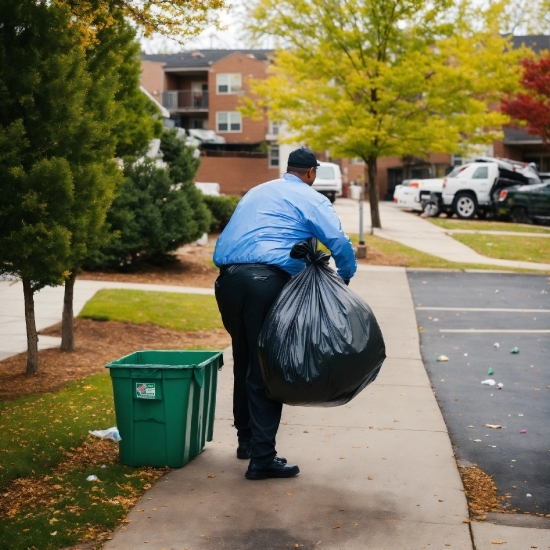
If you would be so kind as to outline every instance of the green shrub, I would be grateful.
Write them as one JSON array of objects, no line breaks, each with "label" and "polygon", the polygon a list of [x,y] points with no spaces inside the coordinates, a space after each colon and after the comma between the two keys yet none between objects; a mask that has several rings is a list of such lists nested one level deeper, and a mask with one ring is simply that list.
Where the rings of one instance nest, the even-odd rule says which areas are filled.
[{"label": "green shrub", "polygon": [[82,266],[86,269],[126,269],[141,262],[161,263],[168,259],[167,254],[184,244],[197,240],[208,227],[207,223],[198,223],[187,195],[187,185],[176,185],[170,176],[168,169],[157,167],[151,158],[139,163],[127,163],[124,170],[125,179],[120,194],[114,201],[107,215],[107,221],[114,232],[114,237],[108,245],[90,255]]},{"label": "green shrub", "polygon": [[240,200],[240,197],[231,195],[215,196],[204,195],[204,200],[212,215],[213,220],[210,227],[210,232],[221,232],[228,223],[236,207]]}]

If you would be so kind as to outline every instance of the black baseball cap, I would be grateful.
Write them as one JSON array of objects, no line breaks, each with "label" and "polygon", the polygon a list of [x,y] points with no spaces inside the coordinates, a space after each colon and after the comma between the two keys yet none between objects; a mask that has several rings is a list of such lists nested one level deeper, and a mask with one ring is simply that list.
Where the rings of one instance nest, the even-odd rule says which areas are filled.
[{"label": "black baseball cap", "polygon": [[288,166],[307,168],[316,167],[321,165],[318,162],[314,153],[309,149],[303,146],[291,152],[288,159]]}]

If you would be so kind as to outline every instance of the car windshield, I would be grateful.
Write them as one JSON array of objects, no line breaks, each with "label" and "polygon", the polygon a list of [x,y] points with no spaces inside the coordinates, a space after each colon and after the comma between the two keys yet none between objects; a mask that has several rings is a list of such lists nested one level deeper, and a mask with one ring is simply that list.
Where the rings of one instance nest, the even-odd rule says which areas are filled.
[{"label": "car windshield", "polygon": [[321,166],[317,167],[316,175],[317,179],[323,179],[328,180],[335,179],[335,172],[333,167],[329,166]]}]

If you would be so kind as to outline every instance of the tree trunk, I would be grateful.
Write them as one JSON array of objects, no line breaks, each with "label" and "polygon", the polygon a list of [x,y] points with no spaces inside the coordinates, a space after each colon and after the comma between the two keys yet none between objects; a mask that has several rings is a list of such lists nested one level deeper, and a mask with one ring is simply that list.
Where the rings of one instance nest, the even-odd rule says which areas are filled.
[{"label": "tree trunk", "polygon": [[368,187],[368,193],[370,205],[371,221],[371,226],[374,228],[381,228],[381,224],[379,210],[379,193],[376,175],[377,171],[377,159],[374,157],[369,157],[366,164],[366,183]]},{"label": "tree trunk", "polygon": [[39,370],[38,355],[38,337],[36,328],[33,291],[30,279],[22,278],[24,296],[25,314],[27,337],[27,343],[28,347],[27,354],[27,361],[26,374],[28,375],[35,374]]},{"label": "tree trunk", "polygon": [[76,275],[76,267],[65,281],[64,298],[64,303],[62,317],[62,333],[61,350],[68,351],[74,351],[74,326],[73,303],[74,287]]}]

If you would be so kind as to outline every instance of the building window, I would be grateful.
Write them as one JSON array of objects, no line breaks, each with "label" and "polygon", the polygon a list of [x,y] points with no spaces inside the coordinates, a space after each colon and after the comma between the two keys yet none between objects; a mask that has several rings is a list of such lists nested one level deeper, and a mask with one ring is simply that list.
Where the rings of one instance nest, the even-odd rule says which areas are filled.
[{"label": "building window", "polygon": [[274,121],[270,121],[269,124],[269,134],[272,135],[278,136],[279,134],[280,129],[280,125],[279,123]]},{"label": "building window", "polygon": [[269,146],[268,157],[268,166],[271,168],[279,167],[279,145]]},{"label": "building window", "polygon": [[350,160],[350,164],[357,165],[363,165],[365,164],[363,159],[359,157],[355,157],[351,159]]},{"label": "building window", "polygon": [[451,157],[451,165],[454,166],[460,166],[464,164],[464,159],[461,155],[457,154],[453,154]]},{"label": "building window", "polygon": [[241,91],[241,74],[239,73],[229,74],[231,73],[221,73],[216,75],[216,85],[218,94],[235,94]]},{"label": "building window", "polygon": [[232,111],[234,112],[216,112],[216,127],[218,132],[242,132],[242,120],[240,112]]}]

